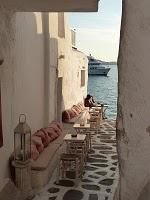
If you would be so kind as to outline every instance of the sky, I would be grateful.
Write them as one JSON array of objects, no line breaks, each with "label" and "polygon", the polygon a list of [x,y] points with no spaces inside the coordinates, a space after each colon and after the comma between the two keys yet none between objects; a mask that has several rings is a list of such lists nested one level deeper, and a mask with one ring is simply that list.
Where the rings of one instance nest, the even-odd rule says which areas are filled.
[{"label": "sky", "polygon": [[120,29],[121,13],[121,4],[122,0],[100,0],[99,7],[99,11],[94,13],[70,13],[69,18],[69,22],[72,29],[76,29],[77,47],[78,49],[82,51],[88,55],[91,54],[98,59],[106,61],[117,61],[119,44]]}]

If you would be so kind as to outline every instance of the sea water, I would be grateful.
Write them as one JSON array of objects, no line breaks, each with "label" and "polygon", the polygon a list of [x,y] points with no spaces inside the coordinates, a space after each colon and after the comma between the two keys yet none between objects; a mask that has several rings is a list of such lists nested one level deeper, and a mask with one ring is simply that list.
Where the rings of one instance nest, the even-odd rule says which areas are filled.
[{"label": "sea water", "polygon": [[108,118],[112,118],[115,119],[117,114],[117,104],[118,88],[117,90],[118,84],[118,76],[117,65],[110,65],[109,67],[111,68],[107,76],[106,77],[104,76],[93,75],[89,75],[88,80],[88,93],[92,95],[96,101],[100,101],[99,102],[108,104],[108,107],[106,111],[106,115]]}]

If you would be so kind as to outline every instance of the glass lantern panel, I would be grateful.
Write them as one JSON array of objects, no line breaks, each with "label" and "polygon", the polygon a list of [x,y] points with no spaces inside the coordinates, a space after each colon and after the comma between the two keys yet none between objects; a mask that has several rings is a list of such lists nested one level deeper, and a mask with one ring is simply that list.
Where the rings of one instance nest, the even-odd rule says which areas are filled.
[{"label": "glass lantern panel", "polygon": [[15,160],[19,161],[20,159],[20,162],[23,158],[21,152],[22,152],[21,141],[20,134],[15,134],[14,137],[14,142],[15,156]]},{"label": "glass lantern panel", "polygon": [[29,159],[30,159],[31,152],[30,151],[30,144],[31,146],[30,137],[30,133],[26,134],[22,134],[16,133],[18,134],[15,134],[15,159],[17,161],[22,161],[24,162],[28,160]]},{"label": "glass lantern panel", "polygon": [[26,138],[25,147],[25,159],[28,160],[31,158],[31,135],[32,134],[29,133],[25,134],[25,140]]}]

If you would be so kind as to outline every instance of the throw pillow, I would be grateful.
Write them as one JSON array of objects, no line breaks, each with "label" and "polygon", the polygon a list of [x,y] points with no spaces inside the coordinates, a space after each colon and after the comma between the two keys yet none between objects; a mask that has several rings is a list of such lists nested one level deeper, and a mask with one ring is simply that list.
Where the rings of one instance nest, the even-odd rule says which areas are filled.
[{"label": "throw pillow", "polygon": [[66,110],[62,112],[62,121],[64,122],[68,122],[70,120],[70,116],[68,110]]},{"label": "throw pillow", "polygon": [[36,147],[39,153],[40,153],[44,150],[44,146],[42,142],[41,138],[35,135],[33,135],[31,139],[31,144],[34,144]]},{"label": "throw pillow", "polygon": [[52,121],[51,124],[56,124],[58,128],[62,131],[61,125],[60,122],[56,121]]},{"label": "throw pillow", "polygon": [[56,131],[51,127],[47,127],[47,131],[50,138],[51,137],[52,140],[54,140],[60,135],[56,132],[58,131]]},{"label": "throw pillow", "polygon": [[41,131],[44,133],[46,141],[45,139],[45,146],[49,146],[47,145],[51,142],[51,138],[50,138],[47,130],[46,129],[46,128],[42,128]]}]

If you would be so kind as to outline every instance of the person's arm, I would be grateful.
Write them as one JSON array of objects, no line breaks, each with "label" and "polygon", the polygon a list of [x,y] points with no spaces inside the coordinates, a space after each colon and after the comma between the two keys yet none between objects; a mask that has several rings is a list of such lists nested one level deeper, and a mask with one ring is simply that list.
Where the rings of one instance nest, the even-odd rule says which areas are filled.
[{"label": "person's arm", "polygon": [[96,103],[94,99],[92,98],[93,103]]}]

